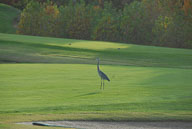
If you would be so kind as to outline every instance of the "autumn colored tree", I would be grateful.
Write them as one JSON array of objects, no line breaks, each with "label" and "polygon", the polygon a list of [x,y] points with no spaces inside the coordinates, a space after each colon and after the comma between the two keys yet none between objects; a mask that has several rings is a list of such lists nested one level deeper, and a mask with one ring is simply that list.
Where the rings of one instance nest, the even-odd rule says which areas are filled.
[{"label": "autumn colored tree", "polygon": [[183,8],[183,9],[185,13],[185,15],[192,15],[192,1],[190,0],[182,0],[184,1]]},{"label": "autumn colored tree", "polygon": [[[91,1],[87,0],[72,0],[68,1],[56,0],[53,3],[53,0],[48,1],[44,0],[34,0],[29,2],[25,8],[22,12],[19,24],[17,33],[22,34],[32,35],[47,36],[68,38],[83,39],[94,40],[115,41],[120,42],[140,44],[162,46],[172,47],[187,48],[192,48],[192,21],[191,0],[124,0],[120,1],[114,0],[95,0]],[[120,6],[115,5],[118,3],[122,3],[123,2],[128,4]]]},{"label": "autumn colored tree", "polygon": [[40,24],[39,20],[40,21],[42,9],[40,4],[37,2],[30,2],[26,7],[21,14],[20,23],[19,21],[17,33],[19,34],[34,35],[38,35],[42,32],[37,28],[40,28]]},{"label": "autumn colored tree", "polygon": [[41,29],[43,30],[41,34],[41,35],[46,36],[53,36],[57,37],[58,36],[57,29],[57,25],[59,13],[59,9],[58,9],[57,5],[51,2],[46,2],[48,3],[43,3],[43,9],[41,23],[42,23],[41,25]]},{"label": "autumn colored tree", "polygon": [[158,10],[159,8],[158,16],[159,17],[155,18],[155,27],[154,25],[153,30],[154,36],[153,41],[155,45],[163,46],[176,47],[180,47],[187,48],[191,46],[192,44],[192,39],[190,35],[192,34],[192,21],[191,23],[192,18],[190,16],[190,12],[186,13],[185,7],[186,1],[182,0],[175,0],[171,1],[167,0],[162,0],[158,2]]},{"label": "autumn colored tree", "polygon": [[79,3],[73,4],[73,1],[70,2],[68,6],[63,7],[59,10],[61,10],[60,20],[61,30],[58,31],[60,31],[62,35],[61,36],[63,37],[79,39],[90,39],[91,37],[91,27],[92,17],[91,10],[93,9],[88,6],[87,7],[84,1],[82,1]]},{"label": "autumn colored tree", "polygon": [[50,36],[57,36],[56,25],[57,27],[57,20],[59,13],[59,11],[56,5],[55,5],[51,2],[43,3],[45,4],[40,4],[40,3],[35,1],[31,1],[23,11],[21,15],[20,21],[18,26],[18,30],[17,33],[22,34],[33,35]]}]

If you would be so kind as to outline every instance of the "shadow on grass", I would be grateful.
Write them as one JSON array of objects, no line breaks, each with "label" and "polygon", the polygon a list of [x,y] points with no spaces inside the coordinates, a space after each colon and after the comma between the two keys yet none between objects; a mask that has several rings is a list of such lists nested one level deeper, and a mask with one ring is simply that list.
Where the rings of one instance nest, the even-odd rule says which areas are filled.
[{"label": "shadow on grass", "polygon": [[99,91],[97,92],[92,92],[84,94],[82,94],[74,97],[80,97],[87,96],[94,95],[102,93],[103,92]]}]

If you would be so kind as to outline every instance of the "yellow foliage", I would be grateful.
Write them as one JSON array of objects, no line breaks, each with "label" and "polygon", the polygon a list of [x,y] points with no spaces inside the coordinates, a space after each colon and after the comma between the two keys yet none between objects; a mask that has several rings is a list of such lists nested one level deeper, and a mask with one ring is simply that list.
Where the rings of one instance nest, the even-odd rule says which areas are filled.
[{"label": "yellow foliage", "polygon": [[107,20],[108,24],[112,23],[111,22],[111,19],[109,15]]},{"label": "yellow foliage", "polygon": [[57,8],[53,5],[47,5],[45,8],[45,13],[48,15],[50,15],[54,17],[55,18],[59,15],[59,11],[58,8]]},{"label": "yellow foliage", "polygon": [[171,24],[172,19],[170,18],[172,17],[169,17],[165,16],[164,21],[164,29],[166,30],[169,24]]}]

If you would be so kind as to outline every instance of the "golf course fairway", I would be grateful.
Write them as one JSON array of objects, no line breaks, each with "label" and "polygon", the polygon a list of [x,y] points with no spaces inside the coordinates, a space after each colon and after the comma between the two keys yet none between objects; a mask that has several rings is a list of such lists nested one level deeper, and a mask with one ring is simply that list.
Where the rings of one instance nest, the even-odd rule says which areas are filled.
[{"label": "golf course fairway", "polygon": [[[127,44],[108,42],[79,40],[52,38],[43,37],[25,36],[6,34],[0,34],[0,117],[0,128],[5,129],[24,129],[27,125],[15,125],[14,122],[31,121],[60,120],[83,120],[126,121],[191,121],[192,119],[192,67],[192,51],[185,49],[168,48]],[[97,72],[97,57],[101,59],[100,68],[110,78],[110,82],[105,81],[105,90],[100,89],[101,80]],[[36,128],[40,129],[43,127],[28,127],[32,129]]]}]

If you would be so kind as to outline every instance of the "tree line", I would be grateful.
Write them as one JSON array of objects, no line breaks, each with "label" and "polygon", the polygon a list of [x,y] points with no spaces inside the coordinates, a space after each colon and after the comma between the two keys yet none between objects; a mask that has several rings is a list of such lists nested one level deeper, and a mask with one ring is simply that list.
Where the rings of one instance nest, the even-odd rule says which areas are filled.
[{"label": "tree line", "polygon": [[[134,1],[135,0],[84,0],[86,4],[95,4],[101,6],[99,7],[103,7],[104,6],[104,2],[111,2],[113,6],[114,7],[118,9],[124,8],[122,7],[126,4],[128,4]],[[28,3],[32,1],[32,0],[0,0],[0,3],[2,3],[10,5],[19,9],[22,10],[25,8]],[[71,1],[69,0],[48,0],[51,1],[59,6],[61,5],[65,5],[69,3]],[[36,1],[42,3],[47,2],[47,0],[33,0]],[[72,0],[75,2],[79,2],[81,0]]]},{"label": "tree line", "polygon": [[173,47],[182,48],[192,48],[192,2],[189,0],[131,0],[124,0],[125,4],[115,4],[116,0],[94,0],[90,2],[90,0],[74,0],[66,1],[64,0],[59,3],[59,0],[54,1],[43,1],[39,0],[33,1],[29,1],[21,13],[20,21],[18,27],[17,33],[20,34],[46,36],[67,38],[80,39],[93,40],[112,41],[128,43],[161,46]]}]

